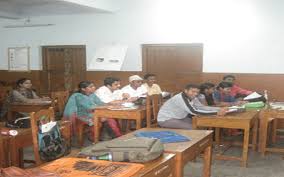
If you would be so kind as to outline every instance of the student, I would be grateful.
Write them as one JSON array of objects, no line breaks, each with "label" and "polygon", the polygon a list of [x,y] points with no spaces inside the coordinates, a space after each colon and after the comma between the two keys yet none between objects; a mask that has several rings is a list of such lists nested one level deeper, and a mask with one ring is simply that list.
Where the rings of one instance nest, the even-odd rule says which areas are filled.
[{"label": "student", "polygon": [[245,103],[247,102],[241,101],[239,101],[234,97],[229,93],[231,93],[232,83],[226,82],[221,82],[217,87],[216,91],[213,94],[214,101],[216,105],[221,106],[229,106],[240,105]]},{"label": "student", "polygon": [[142,84],[143,79],[139,76],[137,75],[133,75],[129,77],[129,82],[130,84],[126,86],[121,89],[123,94],[127,93],[133,101],[137,100],[138,98],[142,96],[146,96],[147,92],[147,89]]},{"label": "student", "polygon": [[198,96],[199,101],[204,105],[208,105],[211,106],[215,105],[213,97],[213,94],[215,90],[215,85],[211,83],[204,83],[200,85],[200,94]]},{"label": "student", "polygon": [[2,108],[0,117],[4,117],[5,116],[8,110],[11,103],[19,102],[20,103],[38,103],[38,104],[42,103],[46,103],[46,101],[50,101],[52,100],[48,97],[39,97],[36,93],[32,88],[32,83],[30,79],[24,78],[22,78],[16,81],[16,89],[12,90],[11,92],[7,98]]},{"label": "student", "polygon": [[95,94],[105,103],[116,104],[120,104],[126,101],[130,97],[128,93],[122,94],[122,93],[120,89],[120,79],[113,77],[108,77],[104,79],[104,86],[103,86],[96,90]]},{"label": "student", "polygon": [[192,127],[191,120],[191,116],[198,115],[198,114],[205,115],[225,115],[227,108],[221,108],[205,106],[200,103],[196,96],[199,94],[199,86],[197,85],[190,84],[185,87],[184,91],[176,95],[163,104],[158,114],[158,123],[161,127],[170,128],[187,129],[191,129]]},{"label": "student", "polygon": [[148,96],[149,95],[158,94],[162,94],[162,92],[160,87],[157,83],[156,85],[156,75],[152,74],[147,74],[144,76],[144,80],[147,82],[142,85],[147,89]]},{"label": "student", "polygon": [[[75,119],[79,119],[84,122],[88,124],[89,126],[93,126],[93,119],[94,109],[95,111],[96,107],[99,107],[108,106],[100,100],[94,93],[95,91],[95,87],[93,83],[89,81],[83,81],[78,84],[79,89],[78,92],[75,93],[70,96],[64,110],[64,118],[67,119],[71,120],[73,125],[74,131],[75,129]],[[114,119],[104,119],[103,122],[106,121],[108,126],[112,129],[114,133],[117,137],[121,135],[120,131],[116,122]]]},{"label": "student", "polygon": [[235,80],[236,80],[235,76],[231,75],[226,75],[223,77],[223,81],[226,82],[228,82],[232,84],[230,95],[234,97],[244,97],[252,93],[253,92],[242,88],[235,84]]}]

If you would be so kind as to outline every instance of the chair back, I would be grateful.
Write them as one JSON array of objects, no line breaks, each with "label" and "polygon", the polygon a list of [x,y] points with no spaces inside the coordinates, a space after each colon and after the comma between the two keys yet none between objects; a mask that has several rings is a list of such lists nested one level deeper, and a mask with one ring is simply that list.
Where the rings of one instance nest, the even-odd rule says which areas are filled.
[{"label": "chair back", "polygon": [[31,125],[32,133],[33,145],[34,155],[36,163],[37,166],[41,164],[42,162],[41,157],[40,159],[39,148],[38,135],[40,122],[44,120],[43,119],[45,119],[44,121],[47,123],[47,122],[54,121],[54,111],[52,107],[51,107],[47,109],[43,109],[37,112],[34,112],[30,113]]},{"label": "chair back", "polygon": [[9,93],[12,89],[12,87],[5,86],[1,86],[0,89],[0,105],[2,105],[5,101],[7,97],[9,94]]},{"label": "chair back", "polygon": [[0,168],[5,167],[4,150],[4,149],[3,145],[4,147],[2,135],[0,135],[0,155],[1,153],[0,158]]},{"label": "chair back", "polygon": [[152,127],[157,126],[157,118],[159,110],[162,105],[162,95],[158,94],[154,94],[152,95],[148,95],[146,99],[146,112],[147,126],[148,128]]},{"label": "chair back", "polygon": [[69,96],[69,91],[58,91],[56,92],[51,92],[51,98],[53,101],[53,105],[52,105],[54,108],[56,113],[57,111],[61,117],[62,116],[64,111],[65,105],[68,100]]}]

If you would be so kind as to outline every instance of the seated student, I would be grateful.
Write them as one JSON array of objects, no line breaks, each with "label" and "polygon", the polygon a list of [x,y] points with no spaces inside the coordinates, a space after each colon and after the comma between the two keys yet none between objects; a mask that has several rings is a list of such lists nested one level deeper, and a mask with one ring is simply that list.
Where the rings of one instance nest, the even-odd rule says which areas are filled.
[{"label": "seated student", "polygon": [[157,83],[156,85],[156,75],[152,74],[147,74],[144,76],[144,80],[147,82],[142,85],[147,89],[148,96],[149,95],[158,94],[162,94],[162,92],[160,87]]},{"label": "seated student", "polygon": [[231,93],[232,83],[226,82],[221,82],[217,87],[216,91],[213,94],[214,101],[216,105],[221,106],[229,106],[240,105],[246,103],[245,101],[239,101],[234,97],[229,93]]},{"label": "seated student", "polygon": [[213,94],[215,90],[215,85],[211,83],[204,83],[200,85],[200,92],[198,96],[199,101],[204,105],[208,105],[211,106],[215,105],[213,97]]},{"label": "seated student", "polygon": [[147,93],[147,89],[142,84],[143,79],[139,76],[137,75],[133,75],[129,77],[129,82],[130,84],[126,86],[121,89],[122,93],[125,94],[125,93],[129,94],[131,100],[135,101],[136,100],[140,97],[146,95]]},{"label": "seated student", "polygon": [[226,75],[223,77],[223,81],[226,82],[228,82],[232,84],[230,95],[234,97],[244,97],[252,93],[253,92],[242,88],[235,84],[235,80],[236,80],[235,76],[231,75]]},{"label": "seated student", "polygon": [[190,129],[192,128],[191,117],[195,115],[201,114],[202,115],[225,115],[226,113],[227,108],[221,108],[205,106],[200,103],[196,96],[199,94],[199,86],[197,85],[190,84],[185,87],[184,91],[178,94],[166,101],[160,109],[158,115],[158,123],[161,127],[170,128],[186,129]]},{"label": "seated student", "polygon": [[[99,107],[107,106],[94,94],[95,90],[95,87],[93,83],[89,81],[83,81],[78,84],[79,89],[78,92],[75,93],[70,96],[64,110],[64,118],[67,119],[71,120],[73,125],[73,130],[75,130],[75,119],[79,119],[84,122],[88,124],[89,126],[93,126],[93,113],[96,108],[96,107],[101,106]],[[122,135],[118,127],[117,122],[113,119],[107,119],[101,121],[106,121],[108,126],[109,126],[117,137]]]},{"label": "seated student", "polygon": [[1,117],[4,117],[8,110],[11,103],[19,102],[22,103],[44,103],[47,101],[51,101],[51,99],[47,97],[39,97],[32,88],[32,83],[30,79],[24,78],[22,78],[16,81],[16,89],[12,90],[5,102],[1,111]]},{"label": "seated student", "polygon": [[129,94],[125,93],[126,94],[122,94],[121,90],[119,89],[120,87],[120,79],[113,77],[108,77],[104,79],[104,86],[102,86],[98,89],[96,90],[95,94],[105,103],[115,104],[119,104],[124,102],[129,98]]}]

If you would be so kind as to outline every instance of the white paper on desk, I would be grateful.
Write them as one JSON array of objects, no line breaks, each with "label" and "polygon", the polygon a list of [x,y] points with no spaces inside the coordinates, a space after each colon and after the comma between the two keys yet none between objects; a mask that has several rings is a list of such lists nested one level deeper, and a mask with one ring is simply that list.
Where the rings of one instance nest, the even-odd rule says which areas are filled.
[{"label": "white paper on desk", "polygon": [[226,112],[226,113],[237,112],[239,110],[236,108],[232,108],[227,111]]},{"label": "white paper on desk", "polygon": [[256,92],[254,92],[244,98],[244,100],[247,100],[259,98],[263,95],[261,95]]},{"label": "white paper on desk", "polygon": [[45,133],[50,131],[56,124],[56,122],[52,121],[50,122],[49,122],[45,124],[41,125],[41,129],[42,133]]},{"label": "white paper on desk", "polygon": [[270,103],[271,108],[273,109],[284,110],[284,102],[272,102],[274,103]]}]

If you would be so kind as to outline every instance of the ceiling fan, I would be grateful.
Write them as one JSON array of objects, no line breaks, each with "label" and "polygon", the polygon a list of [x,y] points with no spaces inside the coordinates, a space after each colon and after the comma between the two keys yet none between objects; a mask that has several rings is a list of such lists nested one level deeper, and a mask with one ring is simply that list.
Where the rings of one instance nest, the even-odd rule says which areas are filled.
[{"label": "ceiling fan", "polygon": [[44,27],[53,26],[56,24],[45,23],[47,24],[35,24],[31,23],[31,21],[29,18],[25,20],[23,24],[11,25],[7,25],[2,27],[5,28],[19,28],[34,27]]}]

